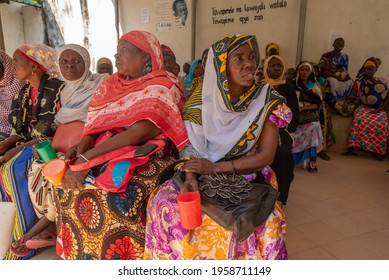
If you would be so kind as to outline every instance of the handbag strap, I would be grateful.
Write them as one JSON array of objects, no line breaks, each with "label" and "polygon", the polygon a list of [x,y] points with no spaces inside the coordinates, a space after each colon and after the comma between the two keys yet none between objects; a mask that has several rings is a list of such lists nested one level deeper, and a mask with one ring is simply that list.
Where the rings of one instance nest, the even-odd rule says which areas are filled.
[{"label": "handbag strap", "polygon": [[[86,170],[104,163],[113,159],[130,159],[135,158],[134,155],[135,152],[139,146],[133,146],[129,145],[131,146],[126,146],[112,151],[94,158],[86,162],[79,164],[74,164],[77,158],[72,159],[69,163],[68,162],[70,170],[75,171],[79,171]],[[136,157],[139,158],[147,158],[165,146],[165,142],[161,140],[157,139],[158,140],[149,140],[144,144],[155,144],[159,146],[148,154],[142,157]]]}]

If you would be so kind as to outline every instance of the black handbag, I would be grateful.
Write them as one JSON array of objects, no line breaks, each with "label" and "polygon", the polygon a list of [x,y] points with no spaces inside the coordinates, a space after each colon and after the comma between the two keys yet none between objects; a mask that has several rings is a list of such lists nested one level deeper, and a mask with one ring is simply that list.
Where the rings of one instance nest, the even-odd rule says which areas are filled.
[{"label": "black handbag", "polygon": [[306,124],[312,122],[319,121],[319,111],[317,110],[304,110],[306,111],[301,111],[299,114],[299,124]]},{"label": "black handbag", "polygon": [[[235,233],[238,241],[243,241],[259,227],[263,223],[264,223],[271,213],[275,205],[278,193],[262,176],[261,182],[251,183],[242,176],[235,174],[218,174],[214,173],[209,175],[203,175],[198,178],[199,182],[199,188],[201,197],[202,211],[206,214],[221,226]],[[177,185],[177,180],[173,178],[173,180]],[[175,176],[182,176],[182,174],[176,174]]]}]

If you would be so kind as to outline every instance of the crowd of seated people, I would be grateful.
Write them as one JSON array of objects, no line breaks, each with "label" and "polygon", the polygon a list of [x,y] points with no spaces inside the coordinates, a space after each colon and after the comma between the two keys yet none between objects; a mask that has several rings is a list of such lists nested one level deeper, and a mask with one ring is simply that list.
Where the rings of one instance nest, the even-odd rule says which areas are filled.
[{"label": "crowd of seated people", "polygon": [[[185,76],[180,76],[180,66],[171,47],[160,43],[153,34],[143,31],[130,31],[119,38],[114,64],[104,56],[97,61],[95,75],[90,71],[91,63],[87,49],[77,44],[67,44],[57,51],[44,44],[23,45],[15,50],[12,58],[0,49],[0,89],[2,97],[0,115],[0,198],[15,205],[17,209],[6,259],[29,259],[42,248],[55,245],[57,254],[65,259],[288,259],[286,244],[286,220],[282,207],[286,205],[295,167],[301,164],[311,174],[319,171],[317,158],[330,159],[325,152],[335,141],[331,120],[332,113],[353,117],[346,155],[356,155],[356,148],[371,152],[378,161],[386,156],[389,132],[388,119],[384,108],[388,101],[386,81],[374,76],[382,61],[374,57],[365,60],[354,82],[348,73],[348,56],[342,52],[345,42],[341,37],[334,41],[334,50],[324,54],[318,63],[302,61],[294,68],[286,65],[277,43],[268,43],[261,61],[256,37],[237,35],[220,38],[204,51],[202,56],[182,66]],[[202,192],[201,179],[211,174],[240,178],[249,184],[262,182],[278,194],[266,219],[254,227],[245,240],[238,240],[236,232],[226,228],[203,212],[201,226],[188,230],[182,225],[177,196],[189,192]],[[41,172],[44,164],[34,146],[49,139],[58,157],[69,161],[60,186],[53,186]],[[71,138],[65,146],[61,138],[65,129],[71,129]],[[174,179],[179,172],[185,175],[180,185]],[[214,186],[216,194],[223,187],[221,183]]]}]

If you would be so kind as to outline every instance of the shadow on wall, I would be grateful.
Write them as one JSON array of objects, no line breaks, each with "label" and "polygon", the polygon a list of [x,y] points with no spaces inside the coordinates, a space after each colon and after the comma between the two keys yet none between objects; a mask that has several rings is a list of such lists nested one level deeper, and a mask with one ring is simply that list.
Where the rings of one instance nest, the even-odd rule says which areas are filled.
[{"label": "shadow on wall", "polygon": [[43,1],[42,4],[42,13],[43,21],[45,26],[44,31],[45,29],[45,43],[52,47],[56,49],[64,45],[65,43],[61,30],[56,20],[55,15],[54,16],[51,6],[46,2],[48,1]]}]

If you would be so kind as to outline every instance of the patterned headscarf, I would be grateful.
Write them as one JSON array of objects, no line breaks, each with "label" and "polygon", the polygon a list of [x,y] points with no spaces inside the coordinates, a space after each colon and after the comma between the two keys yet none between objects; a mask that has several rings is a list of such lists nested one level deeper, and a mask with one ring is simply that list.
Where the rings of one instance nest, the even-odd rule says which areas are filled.
[{"label": "patterned headscarf", "polygon": [[78,53],[84,61],[85,65],[85,70],[80,79],[73,81],[62,78],[67,83],[60,94],[61,108],[55,117],[56,122],[62,123],[66,123],[77,120],[86,121],[86,119],[90,101],[92,97],[94,90],[100,85],[102,81],[108,77],[108,74],[92,74],[90,70],[90,56],[88,50],[81,46],[74,44],[68,44],[61,48],[58,53],[58,58],[60,58],[62,53],[66,50],[72,50]]},{"label": "patterned headscarf", "polygon": [[[264,67],[264,74],[265,78],[264,79],[264,83],[266,83],[270,85],[272,87],[286,83],[286,79],[284,74],[285,72],[285,63],[282,57],[277,55],[272,55],[265,60]],[[269,77],[267,72],[268,66],[269,63],[272,58],[276,58],[276,59],[280,60],[283,67],[283,70],[280,77],[276,79],[273,79]]]},{"label": "patterned headscarf", "polygon": [[200,156],[215,162],[223,158],[232,158],[240,156],[248,152],[258,140],[264,126],[274,108],[282,102],[282,97],[270,89],[269,85],[261,84],[254,84],[234,102],[230,98],[227,73],[227,57],[244,44],[248,44],[255,54],[257,64],[259,60],[259,52],[255,36],[247,36],[235,35],[226,37],[214,43],[210,49],[206,64],[201,97],[197,95],[192,95],[187,102],[183,114],[186,128],[191,144]]},{"label": "patterned headscarf", "polygon": [[57,60],[57,56],[56,51],[52,48],[46,45],[42,44],[32,44],[28,45],[23,45],[15,50],[20,53],[27,59],[38,66],[43,72],[55,78],[59,76],[59,70]]},{"label": "patterned headscarf", "polygon": [[175,62],[176,60],[176,58],[173,51],[172,52],[171,48],[163,44],[161,46],[163,54],[163,56],[168,56],[172,57]]},{"label": "patterned headscarf", "polygon": [[275,49],[277,52],[278,55],[279,53],[279,48],[278,44],[272,42],[268,44],[265,49],[265,56],[268,57],[271,49]]}]

